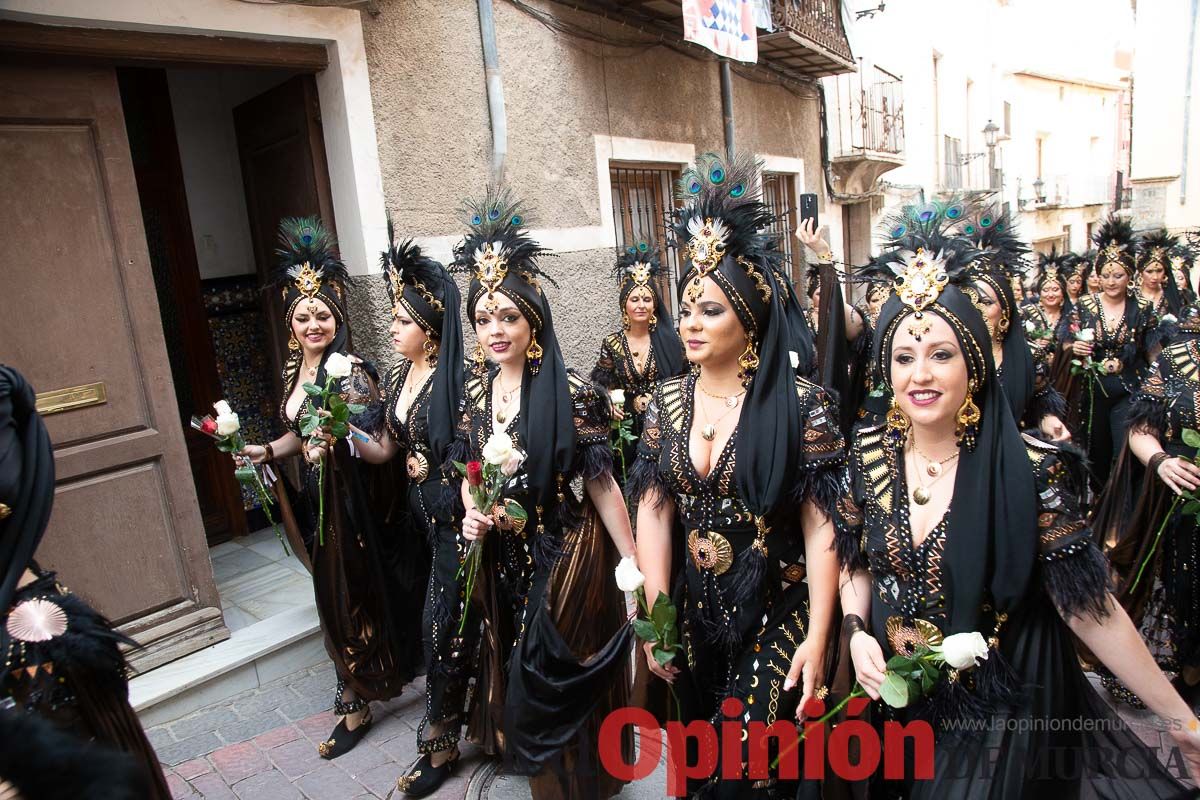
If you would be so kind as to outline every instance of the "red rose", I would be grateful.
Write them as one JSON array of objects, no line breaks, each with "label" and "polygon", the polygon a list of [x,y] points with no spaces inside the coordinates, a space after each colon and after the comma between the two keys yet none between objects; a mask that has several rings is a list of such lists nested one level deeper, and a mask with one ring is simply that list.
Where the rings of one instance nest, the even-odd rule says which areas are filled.
[{"label": "red rose", "polygon": [[215,435],[217,428],[215,420],[210,417],[206,417],[201,422],[200,430],[207,435]]},{"label": "red rose", "polygon": [[483,481],[483,476],[482,463],[478,461],[470,461],[466,467],[468,484],[473,487],[481,486]]}]

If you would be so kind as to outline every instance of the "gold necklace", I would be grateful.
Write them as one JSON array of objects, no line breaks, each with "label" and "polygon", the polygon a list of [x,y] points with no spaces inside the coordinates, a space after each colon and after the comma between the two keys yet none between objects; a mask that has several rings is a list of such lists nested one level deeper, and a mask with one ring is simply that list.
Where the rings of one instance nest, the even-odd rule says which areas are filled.
[{"label": "gold necklace", "polygon": [[739,399],[746,391],[745,389],[732,395],[726,396],[715,394],[707,390],[699,380],[697,380],[697,385],[704,394],[714,399],[719,399],[730,409],[734,408],[738,405]]},{"label": "gold necklace", "polygon": [[714,440],[716,435],[716,424],[718,424],[736,408],[736,404],[727,408],[715,422],[712,422],[706,408],[702,401],[699,405],[704,416],[706,424],[701,428],[701,435],[703,439],[710,442]]},{"label": "gold necklace", "polygon": [[305,362],[304,366],[307,372],[310,377],[315,377],[317,373],[319,365],[319,360],[318,364],[313,366],[309,366]]},{"label": "gold necklace", "polygon": [[[911,493],[911,497],[914,503],[918,505],[924,505],[928,503],[932,496],[930,490],[934,485],[950,472],[946,471],[936,477],[929,483],[925,484],[921,476],[921,471],[914,463],[914,472],[917,478],[918,486],[913,489]],[[912,446],[911,451],[915,456],[917,452],[915,442],[909,441]]]},{"label": "gold necklace", "polygon": [[498,376],[496,381],[501,391],[501,402],[508,404],[513,393],[520,389],[522,385],[522,381],[519,381],[517,385],[511,389],[506,390]]},{"label": "gold necklace", "polygon": [[497,424],[503,425],[510,420],[509,410],[513,404],[520,400],[520,395],[513,396],[521,386],[521,383],[506,392],[498,377],[497,378],[497,383],[501,391],[501,401],[504,405],[494,412],[494,417]]},{"label": "gold necklace", "polygon": [[939,460],[932,459],[922,452],[915,442],[915,438],[911,438],[912,449],[923,459],[927,462],[925,470],[930,477],[938,477],[942,472],[943,465],[959,457],[960,451],[956,450],[953,454],[943,459]]}]

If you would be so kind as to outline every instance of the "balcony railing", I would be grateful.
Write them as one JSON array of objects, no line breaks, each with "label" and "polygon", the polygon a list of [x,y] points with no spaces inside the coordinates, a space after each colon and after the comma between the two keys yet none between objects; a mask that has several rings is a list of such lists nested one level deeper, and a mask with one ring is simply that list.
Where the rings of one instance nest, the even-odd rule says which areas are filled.
[{"label": "balcony railing", "polygon": [[837,118],[834,156],[862,154],[866,151],[898,155],[904,153],[904,117],[902,80],[895,78],[865,82],[861,69],[856,73],[837,76],[832,99],[832,112]]},{"label": "balcony railing", "polygon": [[842,21],[841,0],[771,0],[772,23],[777,27],[795,34],[823,48],[830,53],[852,63],[854,59]]},{"label": "balcony railing", "polygon": [[1000,150],[996,150],[994,156],[986,152],[966,153],[943,164],[942,191],[984,192],[989,193],[1003,189],[1003,170]]},{"label": "balcony railing", "polygon": [[1033,178],[1022,183],[1022,191],[1018,200],[1027,210],[1031,205],[1039,207],[1076,207],[1111,203],[1114,195],[1113,179],[1104,175],[1078,174],[1059,174],[1042,178],[1041,195],[1037,196]]}]

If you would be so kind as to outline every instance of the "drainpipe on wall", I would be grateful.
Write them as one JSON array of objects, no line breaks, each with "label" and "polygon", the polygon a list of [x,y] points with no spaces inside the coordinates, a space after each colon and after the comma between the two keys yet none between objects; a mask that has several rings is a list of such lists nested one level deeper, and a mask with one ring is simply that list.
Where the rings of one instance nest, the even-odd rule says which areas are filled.
[{"label": "drainpipe on wall", "polygon": [[507,127],[503,88],[497,51],[494,18],[494,10],[492,0],[478,0],[478,12],[483,52],[486,84],[491,130],[492,148],[491,178],[493,186],[500,186],[503,182],[507,144]]},{"label": "drainpipe on wall", "polygon": [[1180,205],[1186,204],[1187,194],[1189,149],[1190,117],[1190,105],[1196,33],[1197,13],[1200,0],[1192,0],[1189,21],[1188,53],[1186,70],[1183,121],[1183,138],[1181,164]]},{"label": "drainpipe on wall", "polygon": [[721,95],[724,129],[724,134],[727,157],[732,158],[735,150],[733,101],[732,94],[732,80],[730,64],[727,59],[720,59],[719,67]]}]

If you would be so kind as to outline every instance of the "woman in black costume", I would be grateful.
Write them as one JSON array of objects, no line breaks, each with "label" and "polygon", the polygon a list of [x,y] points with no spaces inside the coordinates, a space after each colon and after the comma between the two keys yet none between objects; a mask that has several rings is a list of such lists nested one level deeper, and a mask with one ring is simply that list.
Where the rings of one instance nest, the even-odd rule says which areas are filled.
[{"label": "woman in black costume", "polygon": [[[417,730],[417,748],[421,756],[397,784],[409,797],[424,797],[433,793],[456,768],[471,659],[455,626],[465,605],[457,575],[465,548],[456,526],[462,514],[456,473],[446,463],[455,434],[455,419],[463,384],[460,302],[458,287],[443,266],[425,255],[411,240],[398,244],[389,218],[389,248],[380,258],[391,303],[391,332],[393,347],[400,357],[384,379],[381,402],[361,422],[370,434],[368,441],[358,445],[363,458],[370,463],[384,463],[399,456],[404,460],[407,478],[396,498],[395,516],[405,521],[400,536],[428,543],[432,568],[409,557],[399,568],[409,570],[412,584],[425,582],[421,626],[425,648],[426,686],[426,713]],[[396,610],[415,616],[419,600]]]},{"label": "woman in black costume", "polygon": [[[621,420],[631,416],[633,436],[640,437],[651,390],[655,382],[680,375],[684,369],[683,346],[676,331],[673,320],[661,295],[662,272],[658,253],[646,241],[628,246],[618,259],[615,271],[619,282],[619,300],[622,313],[622,330],[607,335],[602,342],[600,355],[591,374],[592,385],[609,393],[614,418]],[[627,471],[634,461],[636,443],[622,443],[622,466]]]},{"label": "woman in black costume", "polygon": [[354,456],[348,440],[339,440],[327,458],[318,436],[305,441],[300,423],[320,400],[304,391],[305,382],[324,388],[333,365],[336,389],[347,403],[372,404],[378,400],[376,381],[368,365],[347,352],[350,325],[345,298],[346,269],[336,254],[334,238],[316,218],[283,220],[280,227],[280,278],[276,284],[282,296],[290,351],[285,364],[280,415],[287,433],[267,445],[247,445],[242,454],[258,464],[302,454],[302,493],[312,511],[322,502],[318,466],[325,457],[324,488],[325,530],[316,532],[316,513],[310,513],[303,533],[312,570],[318,612],[326,648],[338,675],[334,711],[340,718],[332,735],[318,746],[322,758],[333,759],[352,749],[372,725],[369,702],[396,697],[421,667],[420,622],[401,609],[420,603],[424,582],[405,575],[413,561],[396,551],[412,543],[383,528],[385,514],[369,491],[366,465]]},{"label": "woman in black costume", "polygon": [[[1178,338],[1161,352],[1148,377],[1133,398],[1128,417],[1129,435],[1093,520],[1094,530],[1109,546],[1110,557],[1118,579],[1118,599],[1134,621],[1162,671],[1174,678],[1174,686],[1194,705],[1200,698],[1200,534],[1194,514],[1184,513],[1179,494],[1200,489],[1200,468],[1193,463],[1197,450],[1183,441],[1184,430],[1200,428],[1200,317],[1193,308],[1179,326]],[[1116,698],[1140,707],[1141,701],[1110,674],[1102,674],[1103,683]]]},{"label": "woman in black costume", "polygon": [[952,634],[980,633],[974,667],[942,669],[928,694],[897,713],[903,721],[929,719],[937,736],[931,778],[892,783],[879,794],[915,798],[1158,798],[1190,796],[1096,693],[1077,663],[1072,633],[1123,678],[1135,682],[1157,714],[1176,722],[1171,734],[1193,775],[1200,766],[1200,723],[1153,665],[1132,624],[1107,591],[1107,565],[1082,517],[1063,450],[1019,432],[994,369],[990,332],[968,296],[959,287],[979,254],[967,240],[945,238],[939,225],[914,227],[901,248],[878,259],[897,289],[881,313],[873,349],[875,362],[895,394],[887,424],[858,431],[852,448],[847,490],[837,506],[837,549],[843,566],[840,595],[856,678],[876,700],[889,657],[920,645],[935,646]]},{"label": "woman in black costume", "polygon": [[[465,630],[480,640],[480,662],[467,735],[487,752],[503,754],[507,770],[530,776],[534,800],[602,798],[616,794],[622,784],[599,768],[597,745],[600,723],[610,711],[628,704],[631,632],[626,620],[625,597],[612,579],[619,557],[633,560],[634,547],[628,512],[612,474],[608,402],[590,384],[565,367],[542,282],[551,282],[537,264],[546,252],[526,234],[524,212],[506,191],[467,205],[468,234],[456,251],[456,268],[472,274],[466,305],[477,337],[476,374],[466,381],[455,459],[509,462],[513,480],[505,496],[520,503],[529,519],[517,520],[496,507],[488,515],[476,509],[463,480],[463,537],[485,548]],[[498,368],[487,368],[485,351]],[[571,484],[581,480],[582,498]]]},{"label": "woman in black costume", "polygon": [[[1125,420],[1131,394],[1137,389],[1159,351],[1153,337],[1160,323],[1151,305],[1135,296],[1130,286],[1135,270],[1137,247],[1129,221],[1111,216],[1094,236],[1098,251],[1094,269],[1101,279],[1102,292],[1083,295],[1071,310],[1069,332],[1072,337],[1063,342],[1066,358],[1092,362],[1099,366],[1101,375],[1087,375],[1074,383],[1073,397],[1067,398],[1072,413],[1079,421],[1080,441],[1086,448],[1093,478],[1093,488],[1098,494],[1107,481],[1115,458],[1125,440],[1127,429]],[[1091,341],[1079,338],[1085,331],[1090,331]]]},{"label": "woman in black costume", "polygon": [[[36,721],[5,720],[3,730],[22,739],[4,738],[4,767],[0,772],[0,797],[6,782],[30,799],[64,795],[43,793],[46,788],[67,792],[71,786],[105,787],[106,781],[87,774],[88,759],[97,770],[113,766],[112,795],[167,800],[171,797],[158,760],[128,700],[127,665],[120,646],[133,643],[113,629],[111,623],[57,581],[55,572],[41,568],[33,558],[49,520],[55,489],[54,458],[48,433],[36,409],[35,391],[18,371],[0,364],[0,651],[4,658],[4,671],[0,678],[0,700],[11,699],[21,711],[47,719],[64,733],[62,737],[43,731]],[[25,735],[44,737],[43,743],[80,758],[80,763],[43,764],[52,771],[30,775],[31,764],[44,761],[45,753],[35,753],[19,765],[7,759],[35,742],[23,739]],[[123,751],[129,758],[118,758],[113,751]]]},{"label": "woman in black costume", "polygon": [[[830,519],[843,459],[843,440],[830,396],[789,368],[794,334],[784,305],[795,299],[782,288],[773,243],[758,231],[770,229],[773,215],[752,191],[758,165],[750,158],[731,162],[709,153],[682,176],[679,194],[686,206],[677,212],[673,228],[688,261],[678,289],[682,334],[694,372],[659,384],[654,391],[628,492],[638,506],[638,551],[648,599],[672,593],[679,612],[683,653],[664,668],[657,663],[647,642],[642,653],[652,673],[674,685],[683,722],[716,721],[719,738],[728,725],[721,710],[723,700],[738,700],[740,721],[770,724],[792,718],[822,683],[833,612],[836,572]],[[714,775],[687,788],[698,796],[725,798],[791,797],[800,788],[795,780],[756,780]],[[672,592],[672,576],[682,573],[682,586]]]}]

